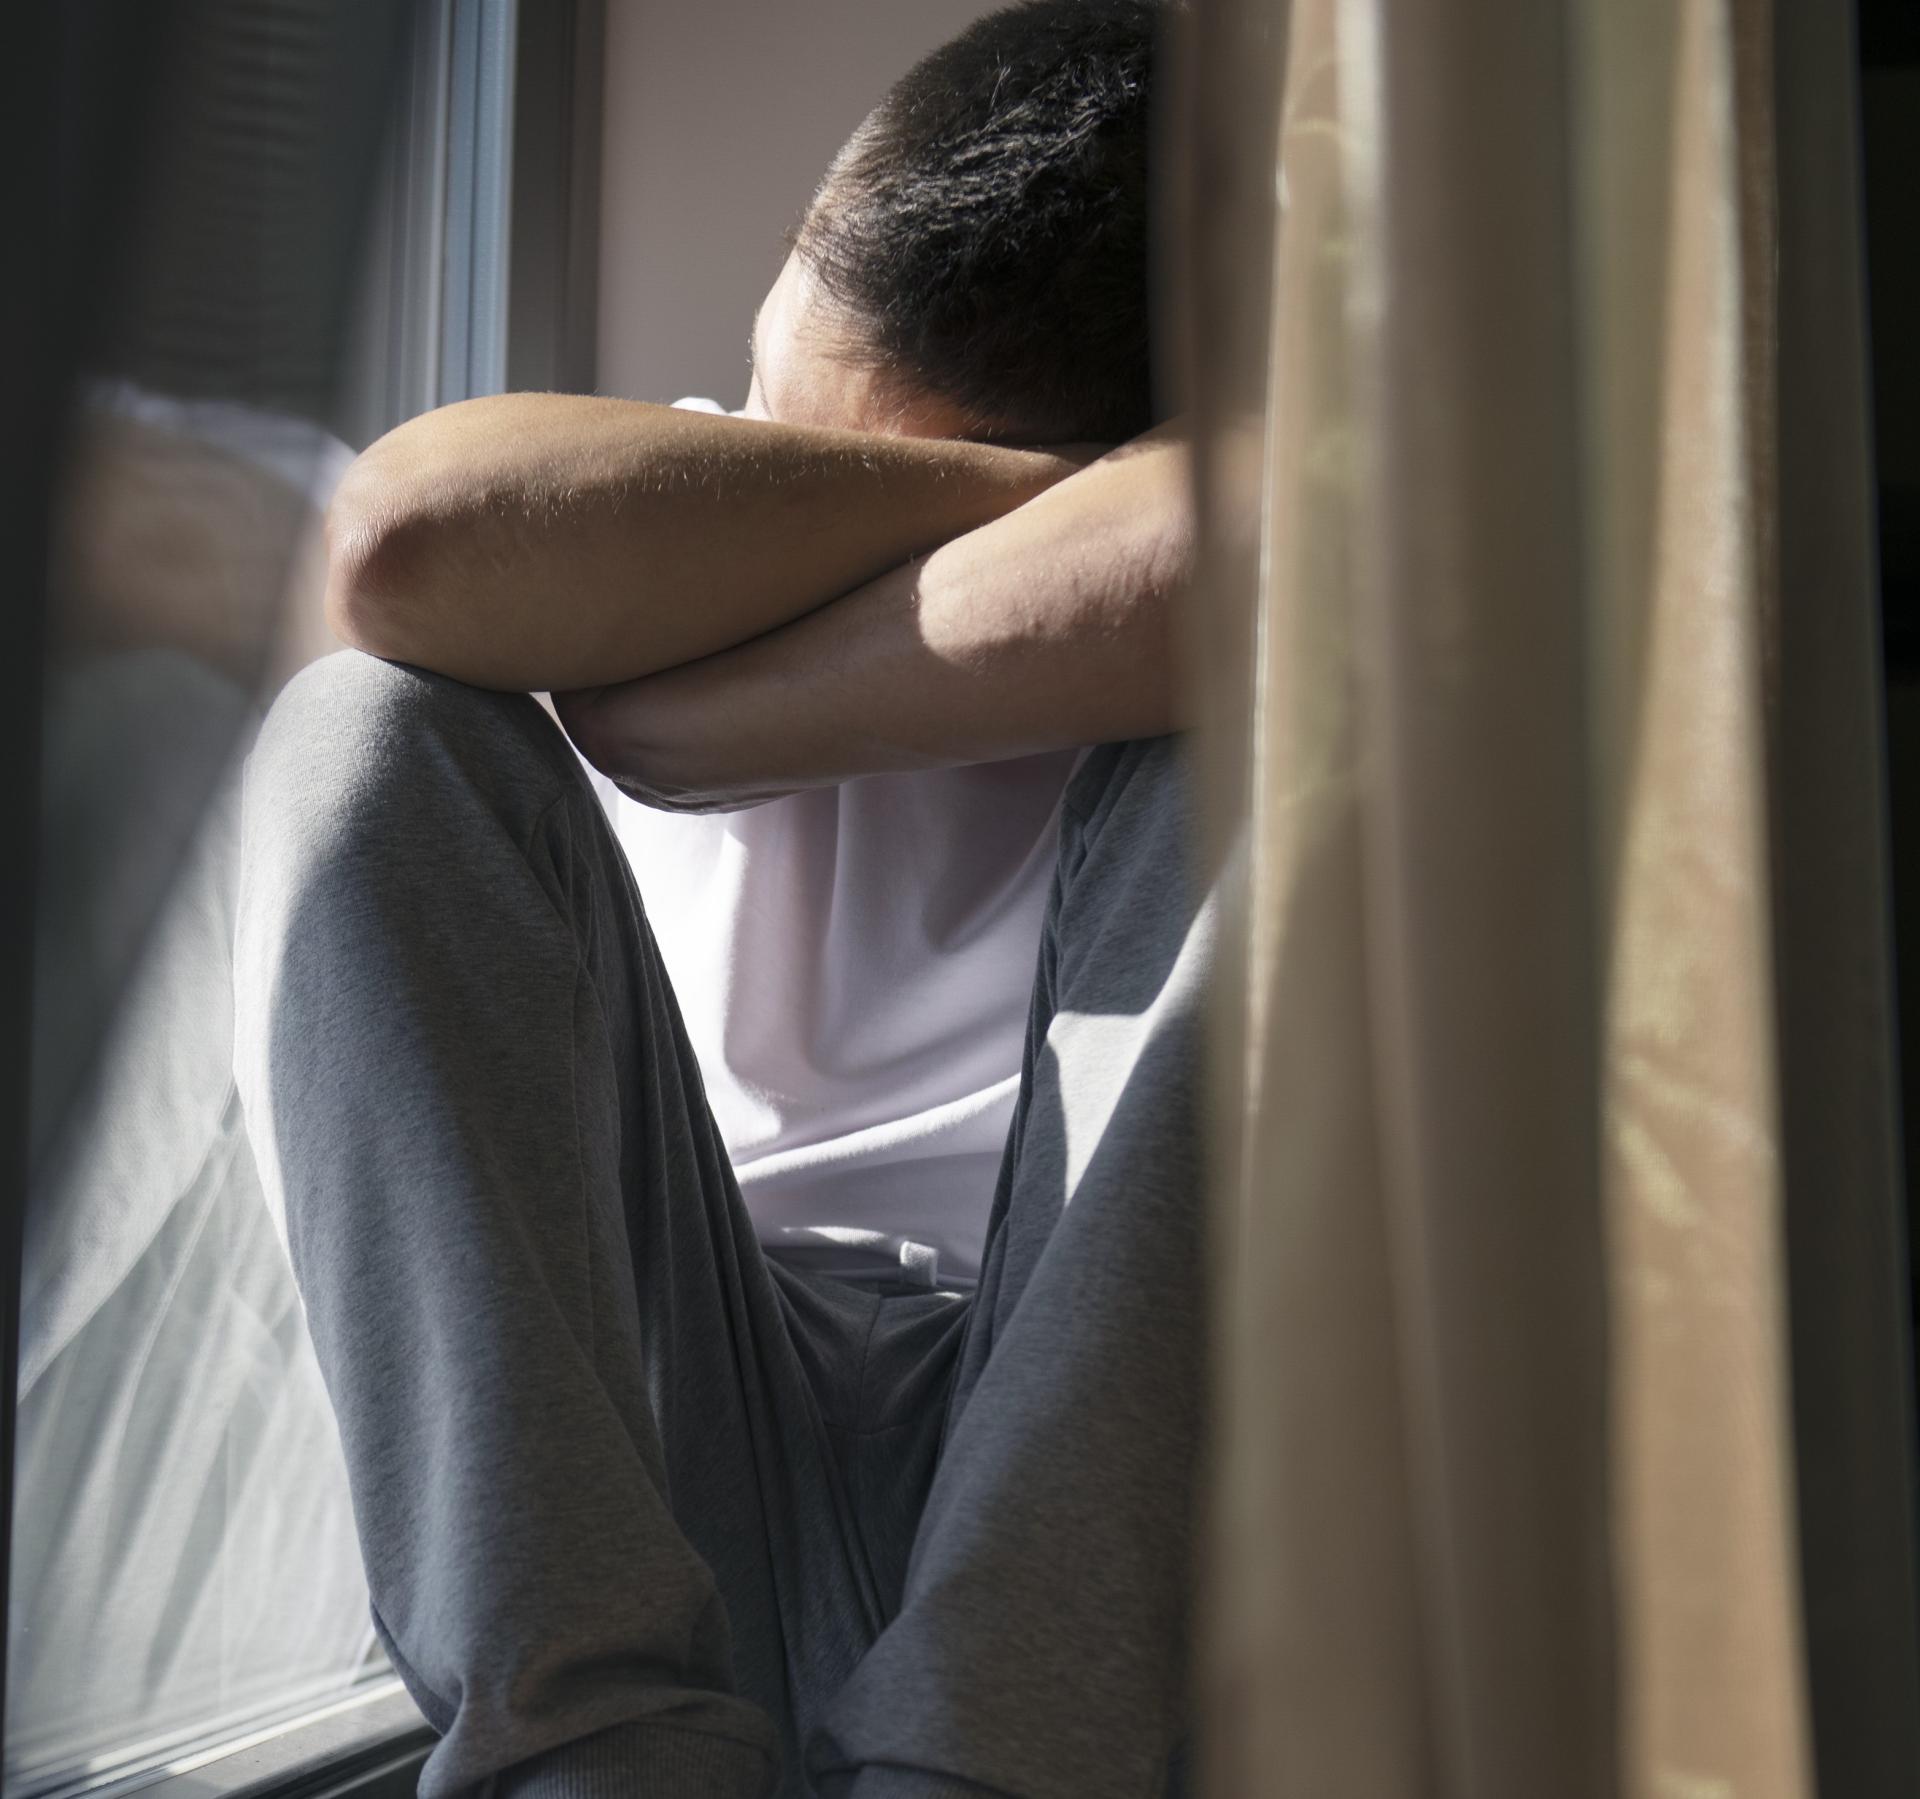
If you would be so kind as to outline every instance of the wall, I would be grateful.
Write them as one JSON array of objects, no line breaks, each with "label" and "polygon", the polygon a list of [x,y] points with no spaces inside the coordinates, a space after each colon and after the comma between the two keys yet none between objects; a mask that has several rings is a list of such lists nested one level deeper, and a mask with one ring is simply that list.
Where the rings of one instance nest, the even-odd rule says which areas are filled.
[{"label": "wall", "polygon": [[736,407],[745,398],[750,317],[783,259],[782,234],[796,223],[833,153],[893,79],[991,5],[983,0],[607,0],[597,391],[655,401],[702,393]]}]

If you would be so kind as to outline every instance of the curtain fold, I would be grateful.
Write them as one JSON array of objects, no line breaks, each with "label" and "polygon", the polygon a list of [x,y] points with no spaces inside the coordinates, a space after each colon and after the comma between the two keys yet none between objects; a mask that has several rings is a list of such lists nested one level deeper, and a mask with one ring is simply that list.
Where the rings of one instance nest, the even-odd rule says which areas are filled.
[{"label": "curtain fold", "polygon": [[1184,48],[1180,249],[1203,553],[1193,644],[1216,855],[1233,885],[1215,1036],[1216,1489],[1205,1578],[1207,1766],[1215,1793],[1789,1799],[1828,1794],[1916,1792],[1909,1422],[1897,1254],[1872,593],[1867,575],[1857,282],[1805,273],[1813,256],[1854,258],[1849,78],[1812,0],[1212,1],[1197,7]]}]

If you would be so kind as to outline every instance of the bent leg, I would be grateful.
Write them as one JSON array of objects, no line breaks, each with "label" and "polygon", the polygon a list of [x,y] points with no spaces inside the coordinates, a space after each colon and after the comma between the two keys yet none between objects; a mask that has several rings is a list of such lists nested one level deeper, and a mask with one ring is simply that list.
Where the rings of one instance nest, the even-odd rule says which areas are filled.
[{"label": "bent leg", "polygon": [[1198,1080],[1213,914],[1190,874],[1190,819],[1177,740],[1163,739],[1097,749],[1066,795],[1060,866],[1042,944],[1023,1080],[941,1456],[911,1557],[903,1607],[835,1701],[807,1753],[820,1792],[869,1799],[956,1799],[988,1793],[1047,1799],[1159,1793],[1186,1723],[1186,1660],[1204,1340]]},{"label": "bent leg", "polygon": [[277,1203],[343,1441],[376,1624],[396,1668],[441,1738],[422,1773],[422,1799],[437,1799],[494,1778],[505,1794],[665,1791],[716,1796],[770,1792],[808,1683],[844,1674],[879,1624],[797,1336],[860,1322],[793,1314],[754,1241],[627,866],[566,742],[534,704],[349,653],[314,665],[272,711],[248,768],[236,962],[238,1075],[270,1199]]}]

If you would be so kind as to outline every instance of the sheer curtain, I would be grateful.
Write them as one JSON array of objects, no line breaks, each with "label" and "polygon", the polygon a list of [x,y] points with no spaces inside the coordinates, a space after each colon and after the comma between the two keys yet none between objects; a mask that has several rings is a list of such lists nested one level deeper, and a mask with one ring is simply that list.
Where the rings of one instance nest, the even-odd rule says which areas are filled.
[{"label": "sheer curtain", "polygon": [[1203,1702],[1211,1789],[1219,1794],[1707,1799],[1919,1791],[1908,1355],[1900,1292],[1874,600],[1868,546],[1853,83],[1847,11],[1818,0],[1204,0],[1186,33],[1180,242],[1205,548],[1195,638],[1218,849],[1236,873],[1237,920],[1216,1023],[1216,1423]]}]

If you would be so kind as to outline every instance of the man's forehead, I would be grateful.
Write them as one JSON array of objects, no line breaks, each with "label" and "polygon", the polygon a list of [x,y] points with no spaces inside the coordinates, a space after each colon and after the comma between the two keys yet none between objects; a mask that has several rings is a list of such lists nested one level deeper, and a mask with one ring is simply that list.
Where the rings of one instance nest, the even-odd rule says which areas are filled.
[{"label": "man's forehead", "polygon": [[755,313],[748,341],[760,403],[768,417],[789,423],[924,436],[963,436],[969,423],[957,410],[922,395],[895,387],[880,369],[864,359],[846,355],[835,335],[835,320],[822,314],[816,280],[796,253],[791,255]]},{"label": "man's forehead", "polygon": [[770,377],[777,376],[782,387],[788,387],[797,331],[805,326],[807,278],[791,251],[775,280],[754,310],[748,344],[751,367],[758,381],[763,402],[772,408],[772,395],[767,391]]},{"label": "man's forehead", "polygon": [[791,312],[788,296],[792,275],[791,267],[784,264],[774,282],[754,308],[749,328],[748,349],[751,367],[764,375],[770,352],[778,352],[777,340]]}]

